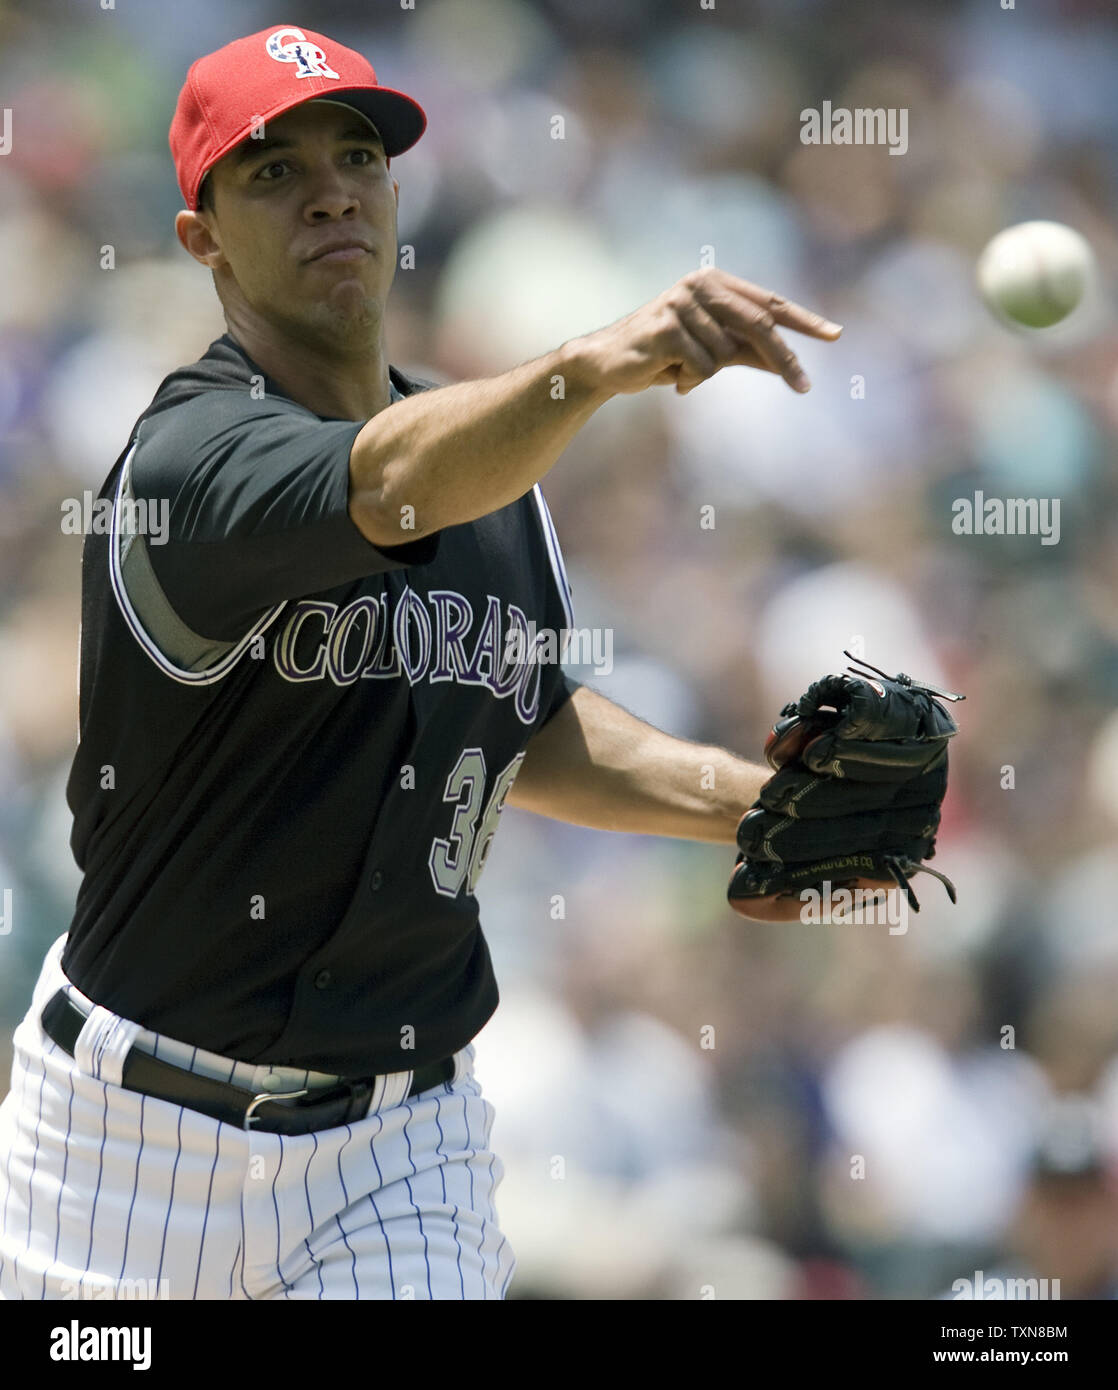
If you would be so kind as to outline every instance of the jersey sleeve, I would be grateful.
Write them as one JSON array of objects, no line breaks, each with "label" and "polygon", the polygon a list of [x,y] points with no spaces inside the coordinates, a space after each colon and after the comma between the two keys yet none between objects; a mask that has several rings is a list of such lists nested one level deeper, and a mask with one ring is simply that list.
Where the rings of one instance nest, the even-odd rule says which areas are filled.
[{"label": "jersey sleeve", "polygon": [[264,614],[285,600],[334,587],[373,574],[429,562],[438,550],[438,534],[393,547],[377,547],[366,539],[349,515],[349,454],[364,421],[323,421],[299,407],[274,400],[246,401],[243,392],[210,392],[143,422],[130,463],[130,490],[151,515],[166,515],[166,534],[148,536],[145,548],[154,578],[179,619],[194,632],[217,641],[236,641]]},{"label": "jersey sleeve", "polygon": [[562,672],[549,701],[541,707],[532,733],[538,733],[567,703],[575,691],[580,688],[581,683],[565,672]]},{"label": "jersey sleeve", "polygon": [[[552,620],[561,631],[561,651],[565,654],[569,635],[574,625],[572,593],[555,526],[541,488],[537,482],[530,493],[546,557],[551,597],[549,607]],[[567,702],[580,683],[560,668],[547,699],[542,700],[533,731],[538,732]]]}]

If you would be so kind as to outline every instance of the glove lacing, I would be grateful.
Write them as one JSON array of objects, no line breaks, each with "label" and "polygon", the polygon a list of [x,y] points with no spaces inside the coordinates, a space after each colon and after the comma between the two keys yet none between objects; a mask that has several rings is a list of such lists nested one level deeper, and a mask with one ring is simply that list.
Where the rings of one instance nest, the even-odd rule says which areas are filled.
[{"label": "glove lacing", "polygon": [[905,891],[909,905],[914,912],[918,912],[921,908],[909,881],[910,877],[917,872],[927,872],[941,881],[945,887],[951,902],[955,905],[957,898],[955,886],[945,874],[924,864],[918,863],[905,856],[885,855],[882,861],[900,887]]}]

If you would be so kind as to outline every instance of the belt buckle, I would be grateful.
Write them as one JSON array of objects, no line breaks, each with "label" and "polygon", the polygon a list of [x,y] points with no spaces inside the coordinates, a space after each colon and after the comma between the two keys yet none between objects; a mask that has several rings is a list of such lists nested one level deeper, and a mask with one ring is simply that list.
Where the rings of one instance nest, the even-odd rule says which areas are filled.
[{"label": "belt buckle", "polygon": [[308,1089],[303,1089],[286,1092],[265,1092],[256,1095],[245,1110],[242,1127],[247,1132],[253,1123],[258,1122],[259,1118],[254,1112],[263,1102],[295,1099],[309,1094]]},{"label": "belt buckle", "polygon": [[259,1122],[260,1117],[254,1113],[259,1106],[268,1101],[292,1100],[313,1094],[315,1100],[320,1102],[334,1099],[341,1093],[348,1093],[348,1106],[339,1123],[347,1123],[363,1117],[367,1112],[376,1078],[369,1080],[364,1079],[342,1080],[339,1085],[325,1092],[313,1093],[307,1088],[285,1092],[269,1092],[257,1094],[246,1109],[242,1127],[247,1132],[253,1124]]}]

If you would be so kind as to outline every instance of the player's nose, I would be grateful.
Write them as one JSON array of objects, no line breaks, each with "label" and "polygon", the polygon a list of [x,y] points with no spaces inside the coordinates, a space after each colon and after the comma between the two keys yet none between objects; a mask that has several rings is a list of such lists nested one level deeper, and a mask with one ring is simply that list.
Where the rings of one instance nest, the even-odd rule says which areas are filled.
[{"label": "player's nose", "polygon": [[352,214],[359,210],[360,202],[354,195],[341,192],[326,193],[309,198],[306,205],[306,216],[312,221],[330,220]]},{"label": "player's nose", "polygon": [[350,179],[334,165],[328,163],[314,171],[308,185],[306,204],[306,213],[311,219],[320,220],[323,216],[337,217],[360,208],[360,198]]}]

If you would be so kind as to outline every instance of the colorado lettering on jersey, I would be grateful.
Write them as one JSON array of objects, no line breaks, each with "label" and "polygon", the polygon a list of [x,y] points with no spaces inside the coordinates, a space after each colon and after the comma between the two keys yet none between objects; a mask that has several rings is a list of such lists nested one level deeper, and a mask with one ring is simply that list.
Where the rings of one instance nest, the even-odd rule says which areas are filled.
[{"label": "colorado lettering on jersey", "polygon": [[272,648],[277,673],[290,683],[330,679],[340,687],[365,679],[407,679],[410,684],[450,682],[485,687],[498,699],[511,699],[519,721],[530,726],[538,716],[542,662],[538,657],[540,638],[519,606],[488,593],[485,614],[479,621],[467,596],[453,589],[432,589],[423,596],[408,584],[393,607],[387,593],[361,596],[341,607],[330,601],[303,599],[294,602]]}]

